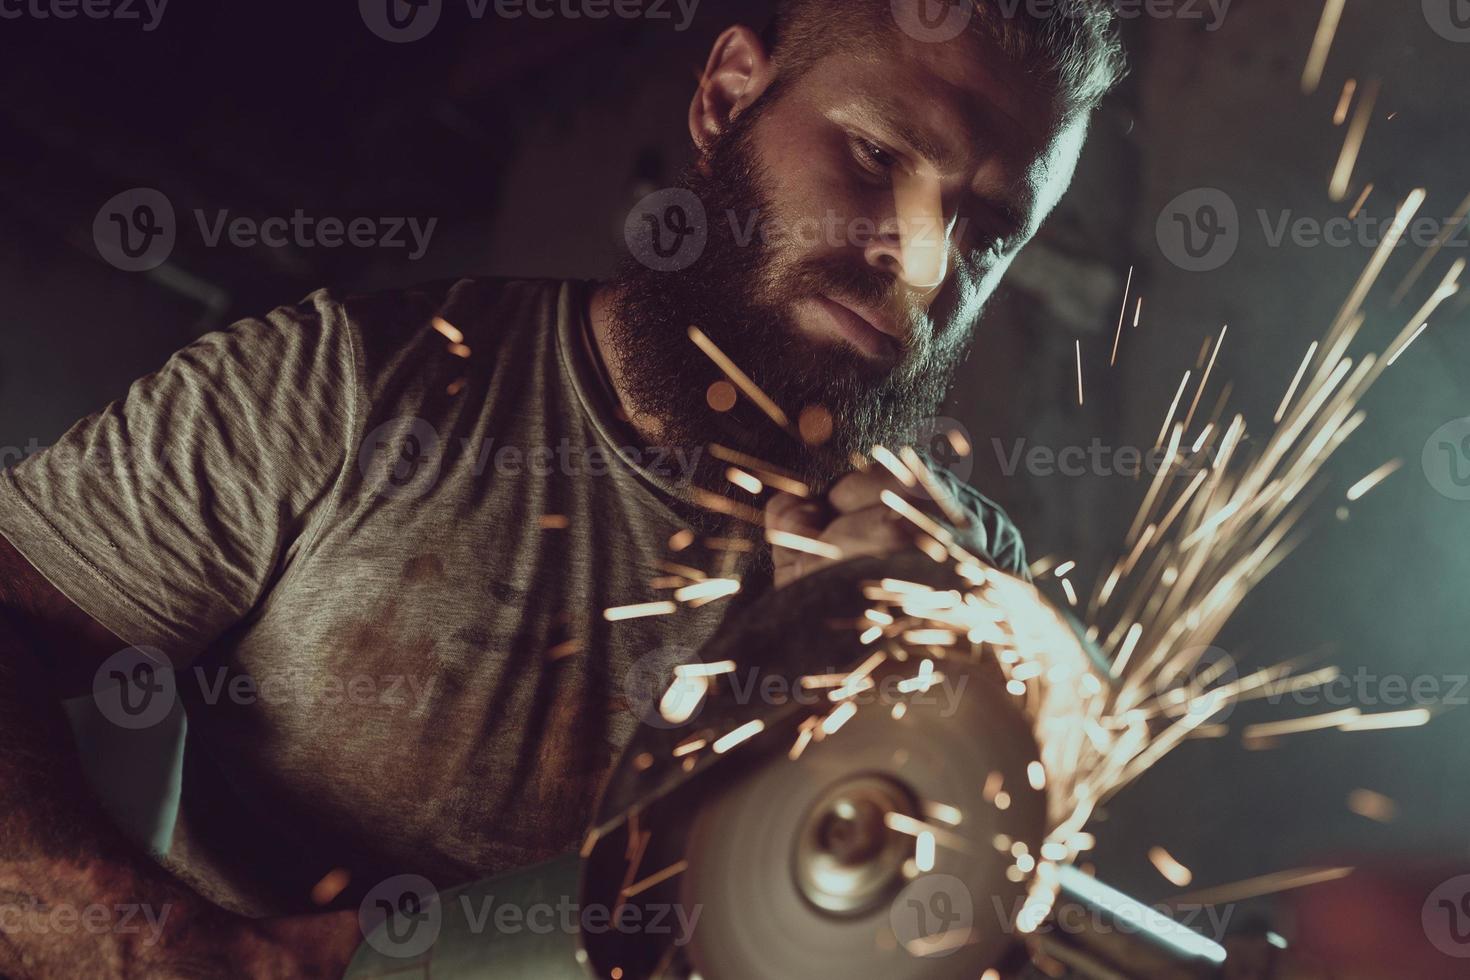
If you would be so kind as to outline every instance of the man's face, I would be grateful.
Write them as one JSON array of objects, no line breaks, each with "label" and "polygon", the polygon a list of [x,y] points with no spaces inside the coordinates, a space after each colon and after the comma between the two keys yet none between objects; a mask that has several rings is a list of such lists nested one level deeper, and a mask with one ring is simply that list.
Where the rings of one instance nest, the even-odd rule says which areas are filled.
[{"label": "man's face", "polygon": [[1029,239],[1071,181],[1083,138],[1085,118],[1060,118],[1050,95],[1025,89],[1015,68],[985,54],[968,36],[941,45],[916,41],[895,30],[868,51],[829,54],[794,82],[765,91],[712,140],[685,183],[705,204],[710,240],[698,263],[676,274],[634,270],[626,277],[614,331],[637,410],[658,415],[675,438],[708,438],[711,412],[703,403],[711,368],[687,341],[686,326],[697,323],[793,417],[806,406],[821,406],[834,419],[833,436],[821,450],[784,444],[774,433],[724,433],[769,459],[819,478],[832,475],[852,451],[866,452],[874,442],[899,441],[940,405],[986,301],[1021,246]]}]

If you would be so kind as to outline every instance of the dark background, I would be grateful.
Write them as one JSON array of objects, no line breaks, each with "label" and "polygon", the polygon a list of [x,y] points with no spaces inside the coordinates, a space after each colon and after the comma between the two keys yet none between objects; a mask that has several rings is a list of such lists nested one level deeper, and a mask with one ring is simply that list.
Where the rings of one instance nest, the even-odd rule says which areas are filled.
[{"label": "dark background", "polygon": [[[0,19],[0,318],[0,441],[6,464],[49,442],[198,334],[329,285],[355,291],[458,275],[604,276],[619,261],[624,215],[645,192],[666,185],[687,159],[686,106],[714,33],[731,21],[764,24],[766,4],[703,1],[687,31],[671,20],[471,18],[462,0],[450,0],[427,39],[392,45],[369,31],[354,4],[215,4],[173,0],[152,32],[133,20]],[[1328,217],[1345,213],[1368,179],[1377,183],[1364,212],[1384,218],[1412,186],[1430,191],[1424,214],[1446,218],[1470,189],[1469,46],[1436,34],[1417,0],[1350,1],[1320,92],[1303,96],[1298,82],[1321,8],[1308,0],[1235,0],[1218,30],[1184,16],[1132,19],[1125,26],[1133,73],[1101,111],[1073,190],[991,306],[951,407],[978,447],[972,482],[1004,505],[1026,532],[1032,555],[1078,559],[1078,584],[1105,570],[1144,488],[1128,477],[1003,474],[995,444],[1149,446],[1180,375],[1223,322],[1231,325],[1214,377],[1235,381],[1232,403],[1262,433],[1307,344],[1329,323],[1371,249],[1269,245],[1256,214]],[[1380,675],[1433,678],[1446,693],[1467,673],[1470,504],[1440,494],[1420,463],[1425,442],[1442,422],[1469,414],[1470,312],[1453,299],[1368,400],[1369,422],[1328,467],[1329,484],[1317,533],[1249,599],[1221,644],[1258,665],[1307,654]],[[1425,728],[1385,733],[1300,735],[1267,752],[1246,752],[1235,737],[1187,744],[1111,807],[1100,829],[1099,872],[1147,900],[1173,892],[1144,859],[1148,846],[1163,844],[1207,885],[1322,861],[1360,864],[1429,855],[1451,864],[1466,861],[1470,714],[1452,706]],[[428,254],[410,262],[402,249],[207,246],[193,222],[192,208],[252,215],[437,217]],[[136,186],[162,190],[178,213],[178,241],[167,263],[147,273],[122,272],[102,261],[92,237],[92,221],[108,198]],[[1154,231],[1163,207],[1182,192],[1203,187],[1222,189],[1240,209],[1240,249],[1219,270],[1192,274],[1168,262]],[[1330,119],[1345,78],[1372,76],[1384,86],[1348,200],[1330,202],[1326,183],[1343,138]],[[168,782],[143,756],[175,744],[157,733],[149,749],[111,744],[108,770],[149,800]],[[1141,326],[1126,333],[1118,367],[1106,363],[1129,266],[1145,302]],[[1405,467],[1337,521],[1332,512],[1347,485],[1393,456]],[[1388,342],[1428,287],[1397,309],[1376,295],[1364,333],[1376,347]],[[1396,799],[1399,817],[1386,826],[1349,813],[1345,798],[1359,786]],[[1289,705],[1242,707],[1235,723],[1320,711]],[[1081,339],[1088,399],[1076,405],[1073,343]],[[1395,285],[1420,250],[1402,248],[1383,281]],[[1437,281],[1460,247],[1448,249],[1425,278]]]}]

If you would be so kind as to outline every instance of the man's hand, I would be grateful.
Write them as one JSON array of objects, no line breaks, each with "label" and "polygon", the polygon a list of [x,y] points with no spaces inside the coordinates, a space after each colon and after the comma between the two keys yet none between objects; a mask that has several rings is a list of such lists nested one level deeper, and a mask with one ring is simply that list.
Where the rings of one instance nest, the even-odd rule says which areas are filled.
[{"label": "man's hand", "polygon": [[836,482],[822,499],[805,500],[786,493],[778,493],[766,504],[765,515],[767,532],[787,532],[818,542],[823,555],[782,546],[779,538],[773,543],[774,583],[778,588],[835,561],[864,555],[885,556],[914,546],[924,532],[912,521],[882,500],[885,490],[899,495],[970,549],[983,548],[983,540],[976,541],[978,526],[956,530],[922,489],[907,487],[886,469],[875,465],[864,471],[854,471]]}]

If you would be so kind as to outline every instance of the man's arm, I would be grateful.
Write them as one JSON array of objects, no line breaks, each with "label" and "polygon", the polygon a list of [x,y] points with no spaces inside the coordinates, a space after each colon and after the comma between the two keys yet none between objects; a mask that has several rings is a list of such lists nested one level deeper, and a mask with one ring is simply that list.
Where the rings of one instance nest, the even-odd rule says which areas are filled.
[{"label": "man's arm", "polygon": [[0,535],[0,977],[256,977],[339,976],[360,939],[355,910],[279,919],[255,920],[231,914],[198,895],[132,846],[109,820],[84,781],[72,738],[53,692],[58,674],[87,675],[108,655],[126,646],[58,591]]}]

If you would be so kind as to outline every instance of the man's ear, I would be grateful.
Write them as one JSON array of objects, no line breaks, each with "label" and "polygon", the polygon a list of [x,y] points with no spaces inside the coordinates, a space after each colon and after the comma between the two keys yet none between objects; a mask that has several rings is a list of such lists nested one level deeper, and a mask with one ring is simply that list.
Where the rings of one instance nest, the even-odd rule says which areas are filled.
[{"label": "man's ear", "polygon": [[702,158],[711,143],[723,132],[733,117],[757,99],[774,78],[774,68],[768,53],[757,34],[745,26],[734,26],[724,31],[715,42],[689,109],[689,126],[692,139]]}]

